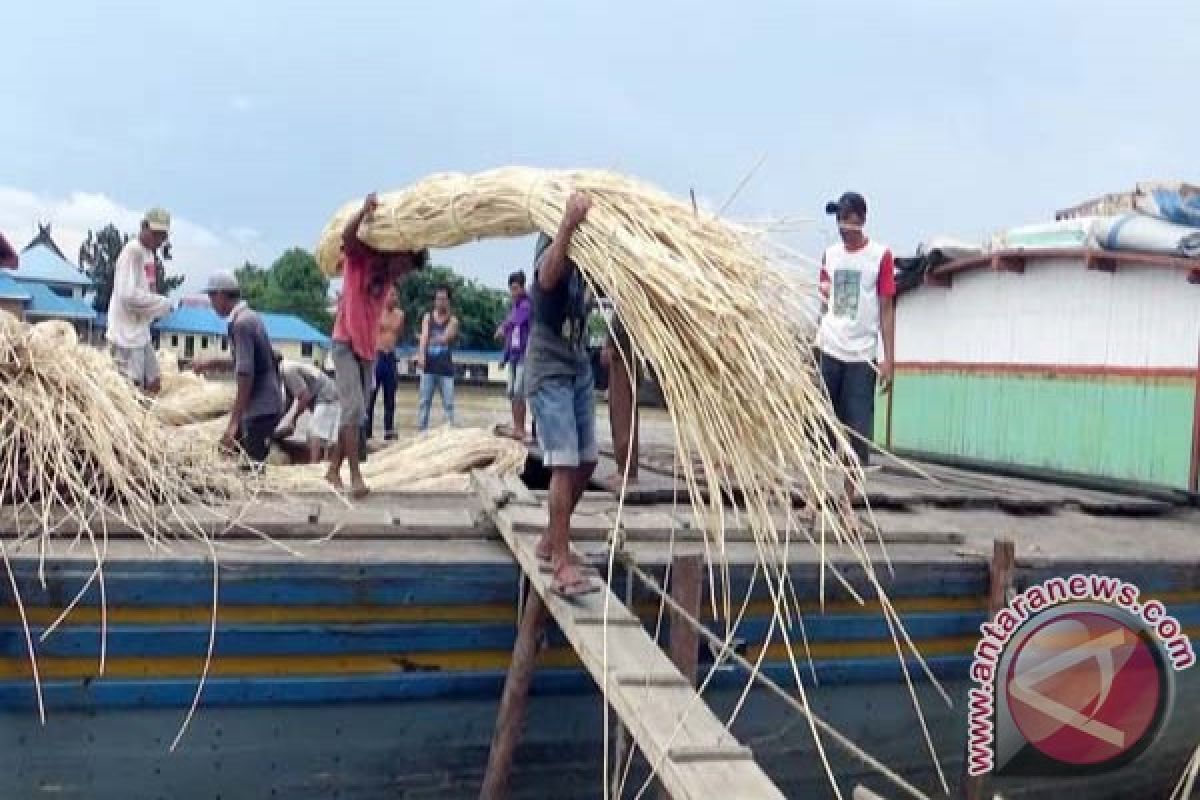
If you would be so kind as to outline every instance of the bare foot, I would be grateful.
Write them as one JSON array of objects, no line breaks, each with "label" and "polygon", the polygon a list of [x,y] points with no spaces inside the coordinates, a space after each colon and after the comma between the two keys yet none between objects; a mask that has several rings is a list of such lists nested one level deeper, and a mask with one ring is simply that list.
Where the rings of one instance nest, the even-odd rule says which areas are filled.
[{"label": "bare foot", "polygon": [[326,482],[330,484],[336,491],[340,492],[344,490],[344,487],[339,473],[331,471],[327,471],[325,477]]},{"label": "bare foot", "polygon": [[583,574],[576,565],[572,564],[567,559],[555,565],[554,579],[550,587],[550,591],[566,599],[570,599],[599,590],[599,585]]},{"label": "bare foot", "polygon": [[370,489],[361,478],[352,482],[351,497],[354,499],[363,499],[369,494]]},{"label": "bare foot", "polygon": [[606,489],[614,494],[621,494],[623,484],[627,487],[635,487],[638,483],[638,479],[636,475],[630,475],[627,481],[624,481],[622,472],[619,471],[602,481]]}]

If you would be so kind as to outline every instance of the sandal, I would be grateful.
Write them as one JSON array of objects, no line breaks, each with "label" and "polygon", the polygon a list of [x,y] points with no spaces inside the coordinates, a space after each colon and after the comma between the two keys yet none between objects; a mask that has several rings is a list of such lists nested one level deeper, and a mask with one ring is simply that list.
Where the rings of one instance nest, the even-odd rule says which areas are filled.
[{"label": "sandal", "polygon": [[569,601],[599,591],[601,585],[582,574],[577,580],[563,583],[557,576],[548,587],[548,591],[561,598]]}]

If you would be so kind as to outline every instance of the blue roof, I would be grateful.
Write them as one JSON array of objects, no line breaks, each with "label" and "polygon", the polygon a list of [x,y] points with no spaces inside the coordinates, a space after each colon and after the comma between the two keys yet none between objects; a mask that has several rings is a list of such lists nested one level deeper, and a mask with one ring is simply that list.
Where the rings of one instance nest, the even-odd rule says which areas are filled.
[{"label": "blue roof", "polygon": [[54,293],[48,286],[38,283],[27,283],[22,287],[27,289],[32,297],[31,303],[25,309],[27,316],[39,316],[76,319],[94,321],[96,314],[95,310],[88,304],[76,299],[62,297]]},{"label": "blue roof", "polygon": [[92,282],[79,268],[64,260],[44,245],[37,245],[32,248],[19,254],[18,268],[11,274],[19,281],[78,286],[91,286]]},{"label": "blue roof", "polygon": [[32,296],[27,287],[20,284],[16,281],[8,274],[8,270],[0,270],[0,298],[11,299],[15,299],[27,302],[31,300]]},{"label": "blue roof", "polygon": [[[218,316],[211,308],[199,306],[181,306],[155,323],[154,327],[161,331],[176,333],[222,336],[227,333],[228,326],[227,321]],[[330,340],[312,325],[296,316],[259,311],[270,339],[280,341],[293,341],[328,346]]]}]

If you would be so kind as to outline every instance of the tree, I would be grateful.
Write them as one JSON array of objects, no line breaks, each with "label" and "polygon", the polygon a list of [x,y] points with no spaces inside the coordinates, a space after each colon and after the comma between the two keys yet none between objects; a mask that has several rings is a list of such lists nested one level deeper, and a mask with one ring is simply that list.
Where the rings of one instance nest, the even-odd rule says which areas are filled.
[{"label": "tree", "polygon": [[270,272],[246,260],[241,268],[236,270],[235,275],[239,284],[243,297],[252,308],[259,309],[263,308],[262,304],[265,296]]},{"label": "tree", "polygon": [[[129,234],[123,234],[111,222],[97,233],[89,230],[86,238],[79,251],[79,263],[95,286],[94,309],[102,313],[108,313],[113,287],[115,265],[121,251],[130,238]],[[171,260],[170,245],[163,247],[162,257],[156,254],[156,292],[164,297],[184,283],[184,276],[167,276],[163,260]]]},{"label": "tree", "polygon": [[411,273],[401,285],[397,295],[399,307],[405,312],[407,332],[414,340],[419,335],[421,321],[425,313],[432,309],[436,288],[440,285],[447,285],[452,291],[452,306],[460,324],[459,346],[466,349],[495,350],[498,346],[494,338],[495,331],[507,314],[508,299],[505,292],[484,287],[471,280],[465,280],[447,266],[433,266],[427,269]]},{"label": "tree", "polygon": [[284,252],[267,271],[247,262],[236,273],[243,296],[251,306],[258,310],[290,314],[300,317],[327,334],[331,329],[333,320],[328,310],[328,281],[321,272],[313,255],[302,248],[292,248]]}]

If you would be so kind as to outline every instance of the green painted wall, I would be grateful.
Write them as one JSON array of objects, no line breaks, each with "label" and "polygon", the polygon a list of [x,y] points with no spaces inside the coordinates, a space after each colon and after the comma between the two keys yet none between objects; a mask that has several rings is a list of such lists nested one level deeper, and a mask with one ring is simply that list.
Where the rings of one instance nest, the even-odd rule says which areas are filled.
[{"label": "green painted wall", "polygon": [[[1117,478],[1187,489],[1189,473],[1195,386],[1191,379],[1067,378],[949,373],[907,372],[896,375],[892,414],[892,447],[931,452],[995,462],[1031,466]],[[887,400],[882,396],[877,400],[875,437],[882,445],[886,440]]]}]

